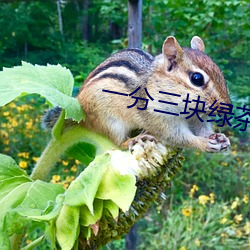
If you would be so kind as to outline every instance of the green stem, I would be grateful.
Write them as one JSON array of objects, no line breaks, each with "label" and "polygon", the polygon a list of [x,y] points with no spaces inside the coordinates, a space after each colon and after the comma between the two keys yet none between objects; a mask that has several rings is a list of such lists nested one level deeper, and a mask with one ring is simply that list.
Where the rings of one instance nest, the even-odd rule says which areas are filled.
[{"label": "green stem", "polygon": [[119,148],[108,139],[101,135],[91,131],[81,126],[76,125],[68,128],[64,130],[62,135],[58,138],[52,138],[44,151],[38,161],[30,177],[34,180],[40,179],[41,180],[45,180],[49,175],[49,174],[63,153],[71,146],[79,142],[84,142],[92,144],[97,148],[96,156],[103,153],[107,150],[115,149]]}]

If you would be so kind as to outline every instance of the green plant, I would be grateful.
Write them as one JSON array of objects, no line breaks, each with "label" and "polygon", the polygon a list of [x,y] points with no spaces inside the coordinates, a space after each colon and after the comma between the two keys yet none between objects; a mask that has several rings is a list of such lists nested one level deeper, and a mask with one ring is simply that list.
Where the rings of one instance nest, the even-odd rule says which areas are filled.
[{"label": "green plant", "polygon": [[[24,244],[24,249],[33,248],[48,240],[52,249],[56,248],[58,243],[62,249],[95,248],[105,244],[113,239],[119,238],[123,234],[143,215],[150,205],[169,184],[170,180],[179,169],[181,160],[177,149],[166,148],[154,142],[142,142],[142,146],[138,143],[133,147],[132,154],[128,151],[121,151],[108,139],[77,124],[85,116],[77,100],[71,97],[73,89],[73,78],[69,70],[58,65],[36,66],[26,63],[12,69],[4,69],[0,74],[0,105],[4,105],[21,95],[36,93],[46,98],[47,103],[62,106],[62,112],[52,131],[52,138],[36,163],[30,176],[22,169],[27,168],[28,160],[32,155],[28,152],[20,152],[16,155],[20,158],[19,167],[11,157],[0,154],[0,183],[1,187],[0,198],[2,206],[0,214],[0,243],[1,249],[18,249]],[[60,158],[65,153],[87,166],[75,179],[71,179],[68,187],[65,192],[63,186],[57,183],[60,178],[52,177],[52,183],[45,182],[50,178],[50,173]],[[8,110],[4,110],[5,127],[10,129],[18,125],[18,121],[9,119]],[[27,228],[39,228],[33,235],[33,242],[22,242]],[[64,121],[66,117],[76,121],[75,125],[64,128]],[[0,130],[5,137],[4,145],[9,146],[9,133]],[[21,107],[26,111],[31,107],[27,105]],[[7,125],[12,120],[12,126]],[[76,165],[70,168],[76,169]],[[32,124],[28,123],[29,129]]]},{"label": "green plant", "polygon": [[175,209],[168,209],[164,215],[161,213],[155,213],[153,217],[146,216],[146,221],[151,224],[149,227],[140,233],[142,238],[139,244],[138,249],[182,249],[248,249],[250,242],[249,243],[250,223],[247,217],[248,200],[247,196],[243,199],[238,198],[231,203],[226,203],[217,201],[213,193],[206,195],[200,195],[195,199],[198,187],[197,186],[193,186],[190,191],[192,197],[187,198],[183,201],[182,205]]}]

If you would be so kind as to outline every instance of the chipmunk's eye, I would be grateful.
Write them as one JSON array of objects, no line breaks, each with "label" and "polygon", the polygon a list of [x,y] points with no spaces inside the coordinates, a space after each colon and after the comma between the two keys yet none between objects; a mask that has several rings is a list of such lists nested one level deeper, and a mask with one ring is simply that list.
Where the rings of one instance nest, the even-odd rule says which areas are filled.
[{"label": "chipmunk's eye", "polygon": [[190,79],[192,83],[196,86],[200,86],[199,87],[203,85],[204,85],[204,78],[202,74],[198,72],[194,72],[196,73],[191,73],[190,75]]}]

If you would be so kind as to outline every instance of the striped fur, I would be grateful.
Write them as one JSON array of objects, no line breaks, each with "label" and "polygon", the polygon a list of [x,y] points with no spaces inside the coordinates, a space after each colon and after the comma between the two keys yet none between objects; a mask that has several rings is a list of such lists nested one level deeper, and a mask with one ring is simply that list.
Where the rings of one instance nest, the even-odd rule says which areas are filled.
[{"label": "striped fur", "polygon": [[[197,117],[193,117],[187,120],[185,115],[180,113],[184,111],[185,107],[184,99],[188,94],[190,98],[189,108],[195,108],[198,95],[202,102],[205,102],[205,111],[208,111],[215,100],[226,103],[230,103],[228,92],[224,77],[217,66],[204,52],[205,47],[203,41],[198,37],[194,37],[191,42],[191,48],[181,48],[177,41],[174,37],[168,37],[163,44],[163,54],[154,57],[146,52],[139,49],[129,49],[123,50],[112,55],[99,65],[89,74],[82,87],[77,97],[87,114],[87,118],[83,125],[91,129],[107,136],[119,146],[128,138],[131,131],[135,129],[140,129],[148,132],[164,144],[173,145],[181,147],[195,147],[208,152],[218,152],[223,148],[227,148],[230,144],[227,138],[222,140],[208,139],[213,132],[211,124],[200,122]],[[190,79],[190,74],[197,72],[202,74],[205,82],[203,86],[195,86]],[[139,100],[135,106],[131,108],[132,104],[136,101],[135,97],[148,98],[148,105],[146,110],[139,110],[138,107],[142,108],[145,104],[145,99]],[[144,88],[146,88],[153,100],[149,99]],[[207,115],[202,112],[201,117],[205,120]],[[166,91],[176,95],[165,95]],[[129,95],[134,92],[137,88],[139,89],[135,94]],[[155,110],[161,110],[165,112],[155,112]],[[175,102],[175,106],[170,104]],[[175,113],[180,115],[170,115]]]}]

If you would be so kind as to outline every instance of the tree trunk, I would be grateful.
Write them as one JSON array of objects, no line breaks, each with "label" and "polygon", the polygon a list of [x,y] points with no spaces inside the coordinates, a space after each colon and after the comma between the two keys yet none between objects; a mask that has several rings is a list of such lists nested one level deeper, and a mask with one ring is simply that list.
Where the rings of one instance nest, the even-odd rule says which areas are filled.
[{"label": "tree trunk", "polygon": [[62,17],[60,4],[60,0],[57,0],[56,4],[57,3],[58,18],[59,20],[59,29],[62,36],[63,36],[63,26]]},{"label": "tree trunk", "polygon": [[131,228],[129,233],[127,234],[125,244],[125,249],[128,250],[136,250],[137,234],[137,226],[135,223]]},{"label": "tree trunk", "polygon": [[90,40],[89,39],[89,32],[88,13],[89,4],[89,0],[83,0],[82,3],[82,12],[83,10],[82,19],[82,39],[86,41]]},{"label": "tree trunk", "polygon": [[128,47],[131,48],[141,48],[142,46],[142,0],[129,0],[128,3],[128,16],[129,14],[128,23]]}]

